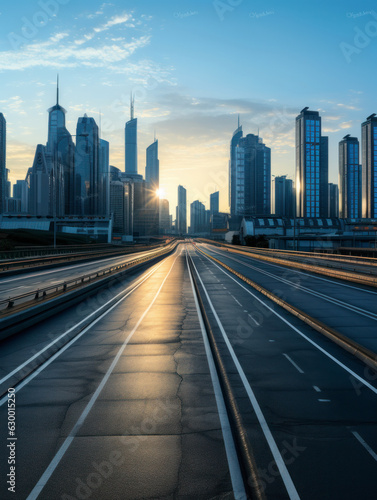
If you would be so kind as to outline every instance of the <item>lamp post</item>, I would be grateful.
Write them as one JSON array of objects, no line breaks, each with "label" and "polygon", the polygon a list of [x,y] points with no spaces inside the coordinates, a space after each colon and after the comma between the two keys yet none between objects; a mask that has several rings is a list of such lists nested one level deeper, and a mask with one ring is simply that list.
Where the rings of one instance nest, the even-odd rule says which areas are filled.
[{"label": "lamp post", "polygon": [[87,132],[82,134],[78,134],[60,137],[57,141],[56,146],[56,152],[54,164],[53,177],[53,207],[54,229],[54,249],[56,249],[57,229],[57,218],[56,220],[57,215],[56,204],[57,200],[56,183],[57,170],[58,164],[59,148],[59,144],[62,140],[71,138],[76,137],[88,137],[89,135]]}]

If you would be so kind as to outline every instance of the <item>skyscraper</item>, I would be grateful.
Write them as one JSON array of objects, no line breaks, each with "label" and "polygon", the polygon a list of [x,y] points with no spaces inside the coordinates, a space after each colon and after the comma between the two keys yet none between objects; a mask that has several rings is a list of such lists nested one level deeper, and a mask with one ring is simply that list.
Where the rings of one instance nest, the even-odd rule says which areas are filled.
[{"label": "skyscraper", "polygon": [[236,215],[236,192],[237,188],[236,181],[236,157],[237,147],[241,138],[243,137],[243,132],[238,119],[238,127],[233,134],[230,145],[229,175],[229,199],[230,211],[231,215]]},{"label": "skyscraper", "polygon": [[179,184],[178,189],[178,196],[177,219],[177,232],[180,234],[187,234],[187,202],[186,197],[187,193],[185,188]]},{"label": "skyscraper", "polygon": [[138,173],[137,162],[137,118],[134,118],[134,99],[131,93],[130,112],[130,120],[126,123],[125,130],[125,171],[127,175],[134,175]]},{"label": "skyscraper", "polygon": [[98,215],[99,189],[99,132],[98,127],[94,119],[89,117],[85,113],[84,117],[78,119],[77,129],[75,159],[75,202],[77,215]]},{"label": "skyscraper", "polygon": [[51,188],[49,168],[46,147],[40,144],[36,147],[36,152],[32,168],[29,175],[30,181],[29,208],[29,213],[34,216],[43,216],[52,215],[50,200],[50,192]]},{"label": "skyscraper", "polygon": [[348,133],[339,144],[339,213],[341,218],[357,218],[361,217],[361,203],[362,199],[361,192],[361,167],[359,157],[359,140],[355,137],[351,137]]},{"label": "skyscraper", "polygon": [[171,227],[169,209],[169,201],[165,199],[160,199],[159,202],[159,223],[160,233],[165,234],[170,232],[171,231]]},{"label": "skyscraper", "polygon": [[291,179],[287,179],[286,176],[277,176],[272,180],[271,213],[280,217],[286,217],[290,218],[294,217],[295,211],[295,202],[294,195],[293,182]]},{"label": "skyscraper", "polygon": [[192,202],[190,206],[190,231],[192,234],[206,231],[206,212],[204,204],[197,200]]},{"label": "skyscraper", "polygon": [[0,214],[4,212],[5,210],[6,186],[7,177],[6,170],[6,121],[4,115],[0,112]]},{"label": "skyscraper", "polygon": [[158,140],[155,139],[153,143],[147,148],[146,153],[146,161],[145,178],[146,182],[150,184],[150,188],[155,191],[159,189],[159,170],[158,147]]},{"label": "skyscraper", "polygon": [[339,192],[338,185],[329,182],[328,187],[328,217],[332,218],[336,218],[339,217]]},{"label": "skyscraper", "polygon": [[215,193],[210,194],[210,216],[219,212],[219,191],[213,192]]},{"label": "skyscraper", "polygon": [[99,185],[98,190],[99,194],[98,213],[99,215],[108,217],[110,212],[110,175],[109,152],[109,142],[102,139],[100,139],[99,144]]},{"label": "skyscraper", "polygon": [[321,136],[321,118],[318,112],[309,110],[306,106],[296,118],[296,213],[298,217],[327,217],[328,209],[328,137]]},{"label": "skyscraper", "polygon": [[366,121],[362,125],[362,218],[377,218],[377,117],[375,113],[368,117]]},{"label": "skyscraper", "polygon": [[233,205],[234,214],[238,216],[269,215],[271,210],[271,150],[263,142],[262,138],[253,134],[249,134],[245,137],[239,139],[239,143],[235,148],[235,201]]}]

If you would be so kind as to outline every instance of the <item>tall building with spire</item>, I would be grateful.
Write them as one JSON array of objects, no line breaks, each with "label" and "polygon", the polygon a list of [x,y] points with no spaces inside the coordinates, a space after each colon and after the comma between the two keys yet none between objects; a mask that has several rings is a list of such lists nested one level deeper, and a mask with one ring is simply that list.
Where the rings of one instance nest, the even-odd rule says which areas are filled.
[{"label": "tall building with spire", "polygon": [[5,211],[6,187],[7,178],[6,161],[6,121],[4,115],[0,112],[0,214]]},{"label": "tall building with spire", "polygon": [[126,123],[125,130],[125,171],[128,176],[137,175],[138,171],[137,162],[137,118],[134,117],[134,98],[131,93],[130,106],[130,120]]}]

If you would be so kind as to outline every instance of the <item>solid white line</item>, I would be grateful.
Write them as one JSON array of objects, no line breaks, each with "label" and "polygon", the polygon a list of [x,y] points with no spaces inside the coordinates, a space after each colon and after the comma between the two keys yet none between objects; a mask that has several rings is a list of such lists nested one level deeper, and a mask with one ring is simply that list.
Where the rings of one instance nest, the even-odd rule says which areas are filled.
[{"label": "solid white line", "polygon": [[283,357],[284,355],[288,361],[300,372],[298,373],[304,374],[304,371],[290,358],[287,354],[283,353]]},{"label": "solid white line", "polygon": [[314,390],[317,392],[321,392],[321,389],[317,386],[313,386]]},{"label": "solid white line", "polygon": [[208,302],[214,316],[219,327],[225,342],[245,388],[258,420],[280,473],[290,499],[293,500],[299,500],[300,498],[294,484],[288,471],[285,463],[276,443],[266,420],[253,391],[235,353],[227,335],[219,318],[214,307],[201,278],[197,270],[194,262],[192,262],[199,280],[202,286]]},{"label": "solid white line", "polygon": [[[325,278],[320,277],[316,275],[309,274],[309,272],[299,271],[293,268],[289,268],[290,271],[296,273],[301,274],[305,276],[319,280],[328,282],[337,285],[358,290],[359,291],[372,294],[377,296],[377,292],[370,290],[363,289],[356,286],[350,285],[340,282],[336,282],[332,280]],[[263,261],[264,264],[281,269],[287,267],[281,265],[275,264],[265,261]],[[210,250],[221,255],[226,256],[217,251],[210,247]],[[245,255],[241,257],[249,258],[253,258],[253,257],[249,257]],[[254,257],[254,260],[258,260],[260,263],[260,259],[257,259]]]},{"label": "solid white line", "polygon": [[286,319],[278,313],[261,299],[236,280],[236,279],[214,262],[207,257],[212,263],[215,266],[226,275],[235,282],[248,293],[274,314],[303,338],[325,355],[342,368],[358,380],[376,394],[377,394],[377,389],[337,359],[317,344],[302,332]]},{"label": "solid white line", "polygon": [[[28,364],[32,361],[37,358],[47,350],[53,345],[60,341],[60,340],[89,319],[96,314],[102,309],[106,309],[109,304],[125,293],[128,294],[119,300],[123,300],[130,294],[126,292],[131,289],[131,292],[137,288],[155,272],[164,263],[160,263],[156,268],[151,271],[135,285],[136,284],[131,285],[127,288],[119,293],[100,307],[95,311],[84,318],[82,320],[51,342],[37,353],[35,354],[26,361],[20,365],[7,375],[0,380],[0,385],[2,384],[11,377]],[[105,316],[111,310],[110,309],[104,312],[98,319],[98,320]],[[0,407],[3,403],[3,400],[0,400]],[[78,339],[80,337],[76,337],[72,340]]]},{"label": "solid white line", "polygon": [[356,438],[375,460],[377,461],[377,455],[374,451],[365,441],[360,435],[360,434],[355,431],[352,431],[352,433]]},{"label": "solid white line", "polygon": [[215,396],[224,442],[231,479],[234,495],[236,499],[246,499],[247,497],[244,487],[240,466],[233,438],[230,424],[215,364],[200,309],[194,286],[191,270],[188,261],[188,257],[186,252],[186,260],[196,308],[201,330],[211,378]]},{"label": "solid white line", "polygon": [[75,437],[82,426],[87,416],[91,410],[108,380],[125,349],[130,340],[157,299],[160,293],[162,288],[170,274],[178,257],[177,255],[169,271],[165,277],[155,296],[149,306],[144,312],[133,329],[128,336],[119,350],[110,366],[90,400],[85,408],[68,436],[61,447],[56,454],[32,491],[27,498],[27,500],[36,500],[55,470]]}]

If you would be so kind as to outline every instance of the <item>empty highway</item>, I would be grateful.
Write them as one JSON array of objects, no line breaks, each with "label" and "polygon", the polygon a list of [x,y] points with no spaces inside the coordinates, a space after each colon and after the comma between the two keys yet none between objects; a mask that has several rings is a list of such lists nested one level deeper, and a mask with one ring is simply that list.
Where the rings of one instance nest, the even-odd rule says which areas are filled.
[{"label": "empty highway", "polygon": [[[283,298],[288,303],[376,353],[376,289],[295,270],[224,251],[212,245],[181,243],[171,255],[115,282],[112,286],[1,342],[0,356],[1,498],[63,500],[87,498],[102,500],[161,499],[244,499],[248,498],[320,500],[374,499],[377,464],[377,375],[370,367],[227,270],[218,261]],[[14,478],[16,493],[8,490],[9,455],[14,452],[17,458]],[[9,425],[9,403],[15,401],[15,428]],[[67,275],[80,271],[72,265],[55,270]],[[36,286],[36,273],[30,273],[25,285]]]}]

